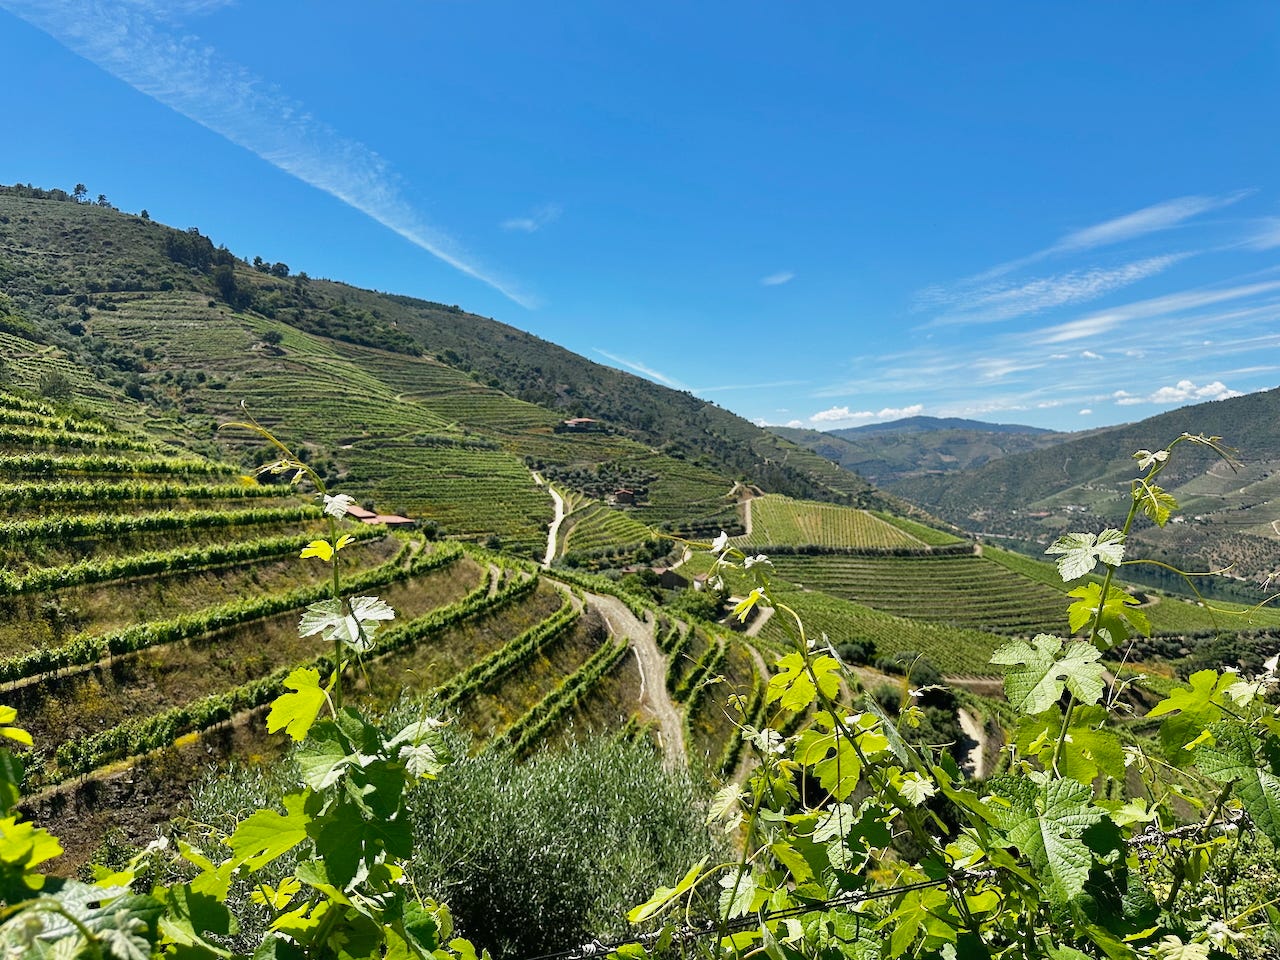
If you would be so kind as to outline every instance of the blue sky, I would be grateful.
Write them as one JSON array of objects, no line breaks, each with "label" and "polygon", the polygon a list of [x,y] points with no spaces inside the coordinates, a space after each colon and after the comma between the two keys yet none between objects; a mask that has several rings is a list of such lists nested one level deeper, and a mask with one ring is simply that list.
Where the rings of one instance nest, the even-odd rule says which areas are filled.
[{"label": "blue sky", "polygon": [[68,188],[80,181],[121,208],[201,231],[235,251],[359,285],[451,303],[530,331],[589,357],[695,393],[754,420],[831,429],[919,413],[1078,429],[1142,418],[1178,405],[1280,385],[1280,6],[1273,3],[869,4],[752,2],[555,3],[412,0],[358,3],[197,0],[0,0],[0,52],[8,78],[0,180]]}]

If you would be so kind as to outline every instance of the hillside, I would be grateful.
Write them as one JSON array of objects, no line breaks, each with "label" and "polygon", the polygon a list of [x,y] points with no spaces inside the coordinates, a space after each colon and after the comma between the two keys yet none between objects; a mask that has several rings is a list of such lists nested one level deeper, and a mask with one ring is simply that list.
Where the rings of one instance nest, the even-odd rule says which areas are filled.
[{"label": "hillside", "polygon": [[[8,375],[17,386],[43,390],[43,379],[59,374],[81,402],[126,402],[139,420],[164,419],[176,436],[208,445],[214,424],[246,402],[251,413],[283,430],[380,507],[429,515],[454,535],[475,536],[476,503],[501,504],[511,520],[494,531],[503,542],[534,548],[551,516],[551,501],[530,477],[529,466],[572,487],[575,477],[605,473],[626,489],[644,488],[634,511],[640,521],[688,531],[711,530],[726,522],[729,490],[741,479],[775,492],[832,501],[884,503],[865,482],[808,451],[696,397],[602,366],[515,328],[441,304],[377,293],[292,272],[286,264],[240,260],[193,229],[182,231],[112,209],[58,198],[60,192],[14,186],[0,191],[0,279],[9,297],[0,301],[0,336],[7,336]],[[403,476],[432,482],[419,498],[408,494]]]},{"label": "hillside", "polygon": [[1065,441],[1070,435],[1020,425],[994,424],[956,418],[913,417],[895,421],[830,431],[821,431],[782,427],[771,428],[775,433],[804,447],[879,486],[914,477],[949,474],[978,467],[1007,455],[1046,448]]},{"label": "hillside", "polygon": [[[891,489],[967,530],[1040,547],[1069,528],[1094,529],[1120,521],[1129,505],[1129,481],[1137,474],[1133,462],[1117,458],[1116,451],[1158,450],[1185,432],[1219,436],[1237,451],[1241,462],[1236,471],[1207,449],[1184,446],[1160,481],[1183,507],[1184,517],[1157,534],[1150,523],[1138,527],[1134,536],[1148,554],[1192,571],[1229,567],[1238,587],[1226,595],[1255,602],[1265,595],[1257,585],[1280,568],[1280,536],[1273,522],[1280,513],[1280,389],[1184,407],[1139,422],[1111,428],[1043,450],[1020,453],[956,475],[905,478],[889,484]],[[1160,576],[1156,582],[1178,585]],[[1213,581],[1201,583],[1213,591]]]},{"label": "hillside", "polygon": [[[287,486],[255,483],[230,464],[201,457],[139,429],[75,407],[0,391],[0,551],[0,683],[37,743],[27,762],[28,805],[58,827],[75,865],[111,831],[117,838],[140,839],[171,815],[190,783],[216,757],[272,759],[281,746],[262,729],[263,709],[297,667],[323,666],[333,649],[317,636],[299,636],[299,615],[330,592],[330,566],[298,554],[311,539],[330,536],[317,499]],[[477,745],[521,756],[574,730],[618,733],[653,725],[670,761],[717,774],[733,767],[741,745],[724,719],[729,696],[761,697],[759,656],[729,632],[664,616],[642,619],[604,583],[551,580],[526,561],[348,517],[337,523],[355,541],[342,551],[342,584],[351,592],[376,594],[396,611],[358,670],[357,699],[381,709],[406,692],[430,696]],[[710,690],[699,681],[712,670],[729,681]]]}]

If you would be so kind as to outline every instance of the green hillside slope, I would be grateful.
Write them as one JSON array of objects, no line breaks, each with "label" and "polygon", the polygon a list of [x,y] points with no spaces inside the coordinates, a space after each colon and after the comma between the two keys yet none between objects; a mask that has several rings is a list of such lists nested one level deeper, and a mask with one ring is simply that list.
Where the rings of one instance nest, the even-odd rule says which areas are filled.
[{"label": "green hillside slope", "polygon": [[[1136,529],[1135,537],[1147,554],[1189,570],[1228,569],[1234,585],[1205,581],[1208,589],[1249,602],[1265,596],[1259,585],[1280,568],[1280,536],[1273,524],[1280,512],[1280,389],[1180,408],[1134,424],[1118,426],[1044,450],[1013,455],[959,475],[921,477],[892,483],[891,490],[970,530],[1041,547],[1067,528],[1101,528],[1122,519],[1130,501],[1129,484],[1136,473],[1133,462],[1116,457],[1116,451],[1156,450],[1185,432],[1219,436],[1239,453],[1242,462],[1236,471],[1206,448],[1180,448],[1180,455],[1160,480],[1185,508],[1181,521],[1157,532],[1148,522]],[[1178,589],[1180,583],[1161,576],[1155,582]]]},{"label": "green hillside slope", "polygon": [[[40,198],[38,189],[0,187],[0,277],[9,296],[0,312],[0,332],[38,344],[6,372],[21,386],[36,387],[60,364],[78,362],[92,373],[87,379],[68,372],[75,395],[88,400],[112,387],[176,418],[225,415],[246,398],[256,413],[277,422],[321,399],[324,421],[307,423],[307,439],[340,468],[359,471],[371,443],[434,444],[445,453],[467,434],[480,434],[504,455],[568,469],[620,462],[684,485],[716,486],[721,496],[740,478],[776,492],[842,502],[879,502],[867,483],[823,459],[703,400],[597,364],[515,328],[441,304],[376,293],[290,271],[285,264],[250,265],[191,229],[184,232],[104,207]],[[508,460],[498,457],[482,476],[455,472],[442,463],[442,477],[467,481],[494,478],[490,501],[512,500],[512,510],[531,511],[533,493]],[[550,517],[546,504],[500,534],[523,542]],[[678,518],[661,483],[656,483],[651,518],[675,523]],[[565,437],[563,421],[574,416],[597,421],[579,436]],[[394,484],[370,495],[395,493]]]}]

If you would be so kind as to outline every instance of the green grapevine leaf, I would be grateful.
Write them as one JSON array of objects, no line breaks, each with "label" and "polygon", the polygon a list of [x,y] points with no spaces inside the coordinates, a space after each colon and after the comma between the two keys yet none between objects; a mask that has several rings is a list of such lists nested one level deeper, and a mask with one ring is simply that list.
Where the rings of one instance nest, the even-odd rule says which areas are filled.
[{"label": "green grapevine leaf", "polygon": [[1172,935],[1167,935],[1155,946],[1151,956],[1157,960],[1210,960],[1210,949],[1207,943],[1185,942],[1179,937]]},{"label": "green grapevine leaf", "polygon": [[1101,603],[1101,613],[1099,617],[1099,609],[1102,593],[1101,584],[1089,583],[1069,591],[1068,595],[1079,599],[1068,608],[1069,624],[1072,632],[1076,632],[1091,624],[1097,617],[1100,639],[1104,633],[1108,648],[1126,639],[1135,631],[1145,636],[1150,636],[1150,625],[1145,613],[1136,608],[1139,603],[1138,599],[1114,587],[1109,587],[1106,600]]},{"label": "green grapevine leaf", "polygon": [[1133,494],[1134,499],[1139,501],[1145,514],[1159,526],[1163,527],[1169,519],[1171,512],[1178,509],[1179,505],[1174,497],[1158,486],[1139,479],[1134,483]]},{"label": "green grapevine leaf", "polygon": [[335,723],[327,720],[313,726],[309,737],[295,752],[302,782],[315,791],[323,790],[340,780],[345,766],[359,758],[350,753],[347,741]]},{"label": "green grapevine leaf", "polygon": [[311,818],[304,810],[308,793],[290,793],[282,799],[287,812],[283,814],[261,808],[242,821],[226,842],[233,852],[232,862],[235,866],[246,865],[252,870],[256,870],[294,848],[306,838]]},{"label": "green grapevine leaf", "polygon": [[792,846],[786,843],[777,842],[770,845],[770,850],[778,861],[787,868],[798,883],[802,883],[815,877],[813,871],[805,857]]},{"label": "green grapevine leaf", "polygon": [[721,877],[720,884],[723,889],[720,898],[720,907],[721,915],[729,919],[746,915],[751,909],[757,890],[755,879],[748,871],[740,874],[735,872]]},{"label": "green grapevine leaf", "polygon": [[1007,801],[1008,805],[993,804],[993,810],[1009,841],[1021,851],[1042,878],[1051,902],[1063,907],[1082,893],[1092,864],[1092,853],[1081,838],[1089,828],[1104,821],[1105,811],[1093,805],[1091,788],[1071,780],[1047,779],[1038,783],[1029,779],[1002,778],[991,782],[993,793]]},{"label": "green grapevine leaf", "polygon": [[1069,643],[1063,656],[1063,640],[1041,633],[1028,642],[1019,638],[999,648],[992,656],[991,663],[1010,667],[1005,676],[1006,695],[1011,705],[1023,713],[1033,715],[1044,712],[1060,698],[1065,686],[1082,704],[1091,705],[1100,701],[1104,689],[1102,665],[1098,661],[1102,653],[1089,643],[1077,641]]},{"label": "green grapevine leaf", "polygon": [[329,641],[338,640],[357,653],[365,653],[372,649],[372,637],[380,622],[395,619],[394,610],[377,597],[355,597],[347,601],[331,599],[310,604],[300,619],[299,636],[304,637],[320,633]]},{"label": "green grapevine leaf", "polygon": [[1061,576],[1065,582],[1077,579],[1092,571],[1099,560],[1113,568],[1121,563],[1124,553],[1124,536],[1121,530],[1107,529],[1096,536],[1090,533],[1071,533],[1058,538],[1045,552],[1049,554],[1062,554],[1056,562]]},{"label": "green grapevine leaf", "polygon": [[629,923],[638,923],[650,918],[688,891],[697,883],[708,859],[704,857],[694,865],[674,888],[659,887],[648,901],[632,909],[627,915]]},{"label": "green grapevine leaf", "polygon": [[[1125,772],[1123,747],[1119,735],[1105,728],[1109,717],[1106,708],[1100,705],[1084,706],[1079,704],[1073,712],[1058,762],[1058,770],[1064,776],[1086,785],[1091,784],[1100,772],[1115,780],[1123,780]],[[1053,708],[1040,715],[1024,719],[1017,728],[1016,741],[1020,754],[1037,756],[1046,769],[1051,764],[1062,721],[1061,711]]]},{"label": "green grapevine leaf", "polygon": [[914,771],[908,771],[903,776],[898,788],[903,797],[914,806],[920,806],[937,792],[937,786],[931,781],[926,779]]},{"label": "green grapevine leaf", "polygon": [[441,722],[430,717],[408,724],[388,742],[388,747],[393,751],[399,750],[398,757],[404,762],[410,775],[419,779],[431,779],[438,775],[447,763],[452,759],[439,733]]},{"label": "green grapevine leaf", "polygon": [[322,539],[318,539],[310,542],[303,548],[299,555],[300,559],[305,559],[313,557],[317,557],[325,562],[329,562],[332,558],[334,554],[334,547],[327,541]]},{"label": "green grapevine leaf", "polygon": [[17,718],[17,710],[10,706],[0,706],[0,736],[10,739],[29,747],[34,744],[30,733],[21,728],[10,726]]},{"label": "green grapevine leaf", "polygon": [[1179,766],[1189,763],[1193,756],[1185,747],[1202,735],[1209,725],[1220,719],[1228,691],[1238,679],[1234,674],[1219,674],[1211,669],[1194,673],[1189,679],[1190,687],[1174,689],[1167,698],[1150,710],[1147,716],[1152,718],[1170,715],[1160,726],[1160,740],[1167,759]]},{"label": "green grapevine leaf", "polygon": [[1169,451],[1164,449],[1153,452],[1143,448],[1132,455],[1138,462],[1138,470],[1146,470],[1157,463],[1163,463],[1168,459]]},{"label": "green grapevine leaf", "polygon": [[933,911],[940,909],[946,904],[948,898],[946,891],[926,888],[907,892],[895,910],[879,924],[879,929],[891,928],[888,957],[895,958],[903,954],[917,937],[933,920]]},{"label": "green grapevine leaf", "polygon": [[282,683],[285,687],[296,692],[283,694],[274,701],[267,719],[268,733],[274,733],[283,728],[296,741],[304,740],[326,701],[326,692],[320,687],[318,670],[311,668],[299,668],[292,671]]},{"label": "green grapevine leaf", "polygon": [[1236,781],[1235,790],[1254,825],[1274,843],[1280,843],[1280,777],[1276,774],[1280,766],[1280,752],[1272,742],[1263,743],[1244,725],[1222,722],[1210,725],[1213,742],[1201,745],[1195,752],[1197,765],[1201,772],[1219,782]]},{"label": "green grapevine leaf", "polygon": [[175,944],[186,946],[198,946],[217,956],[230,957],[230,951],[215,946],[207,941],[203,935],[211,933],[222,937],[238,932],[238,924],[225,903],[210,894],[194,891],[189,883],[172,886],[166,891],[168,908],[160,918],[160,931]]},{"label": "green grapevine leaf", "polygon": [[[813,703],[817,691],[806,667],[804,657],[795,652],[779,659],[777,663],[779,670],[770,680],[767,690],[767,702],[779,701],[782,708],[797,712],[801,711]],[[837,671],[840,665],[831,657],[819,657],[814,662],[814,671],[823,685],[823,692],[829,696],[834,696],[840,686]],[[824,665],[826,670],[819,672],[818,666],[829,660],[831,665]]]},{"label": "green grapevine leaf", "polygon": [[36,827],[28,822],[20,822],[17,817],[0,818],[0,863],[28,870],[63,853],[63,849],[57,839],[43,828]]}]

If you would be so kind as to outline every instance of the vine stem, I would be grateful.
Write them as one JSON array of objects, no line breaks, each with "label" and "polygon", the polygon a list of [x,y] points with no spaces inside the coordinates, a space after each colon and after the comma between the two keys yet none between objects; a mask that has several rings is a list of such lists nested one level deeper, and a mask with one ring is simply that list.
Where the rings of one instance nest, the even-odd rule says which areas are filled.
[{"label": "vine stem", "polygon": [[[1096,648],[1101,626],[1101,620],[1114,576],[1117,567],[1105,563],[1106,571],[1090,631],[1089,640]],[[1054,749],[1050,766],[1054,776],[1062,777],[1059,766],[1074,711],[1077,704],[1075,695],[1071,692],[1064,715],[1063,722]],[[1139,508],[1141,501],[1137,496],[1131,496],[1131,504],[1121,531],[1122,536],[1121,543],[1127,545],[1129,534]],[[1134,482],[1146,487],[1164,465],[1158,462],[1147,475]]]}]

